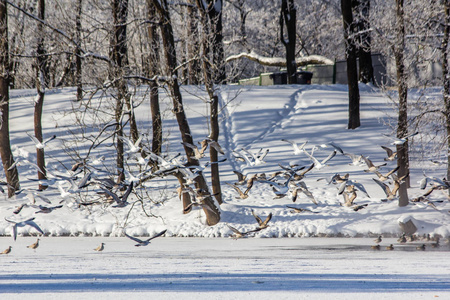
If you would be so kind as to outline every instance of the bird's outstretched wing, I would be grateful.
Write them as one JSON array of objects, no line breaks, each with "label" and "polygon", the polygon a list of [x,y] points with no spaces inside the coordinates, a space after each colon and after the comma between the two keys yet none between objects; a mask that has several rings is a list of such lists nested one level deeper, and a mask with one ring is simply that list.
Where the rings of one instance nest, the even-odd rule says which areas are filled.
[{"label": "bird's outstretched wing", "polygon": [[44,234],[43,230],[34,222],[34,218],[33,218],[31,219],[30,219],[24,222],[26,223],[26,224],[35,228],[39,233]]},{"label": "bird's outstretched wing", "polygon": [[166,229],[162,231],[150,238],[147,240],[149,241],[153,239],[161,236],[165,234],[167,230],[168,229]]},{"label": "bird's outstretched wing", "polygon": [[254,210],[253,209],[251,210],[252,214],[256,220],[259,225],[261,226],[263,223],[262,219],[254,213]]},{"label": "bird's outstretched wing", "polygon": [[139,243],[143,243],[144,241],[137,238],[129,235],[124,232],[124,235],[130,239],[134,241]]},{"label": "bird's outstretched wing", "polygon": [[230,229],[231,230],[236,234],[241,235],[243,234],[240,232],[240,231],[233,227],[227,224],[227,225]]}]

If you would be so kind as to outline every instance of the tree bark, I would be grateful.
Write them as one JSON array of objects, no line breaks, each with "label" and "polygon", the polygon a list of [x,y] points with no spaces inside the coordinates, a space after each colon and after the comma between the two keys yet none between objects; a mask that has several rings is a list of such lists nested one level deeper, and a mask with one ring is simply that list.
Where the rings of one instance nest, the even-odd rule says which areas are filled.
[{"label": "tree bark", "polygon": [[[187,143],[194,144],[187,119],[184,109],[181,92],[179,88],[177,69],[175,45],[172,26],[168,9],[167,0],[157,1],[159,0],[152,0],[161,18],[161,33],[166,62],[168,68],[170,81],[168,82],[173,104],[173,110],[180,130],[182,141]],[[203,209],[207,219],[207,224],[211,226],[217,224],[220,220],[220,212],[209,195],[204,198],[204,203],[209,206],[211,210],[204,208]],[[199,164],[198,160],[195,158],[193,150],[185,145],[184,147],[188,162],[187,166],[195,166]],[[203,174],[201,174],[195,178],[196,187],[209,194],[209,189]]]},{"label": "tree bark", "polygon": [[139,136],[137,125],[128,89],[127,83],[124,77],[128,71],[129,63],[128,57],[127,32],[128,2],[128,0],[112,0],[112,8],[114,28],[112,43],[112,60],[114,72],[113,77],[115,87],[118,92],[117,101],[126,105],[129,113],[130,131],[131,139],[134,143],[138,140]]},{"label": "tree bark", "polygon": [[[401,138],[408,134],[407,95],[407,86],[404,59],[405,35],[403,0],[396,0],[396,41],[394,47],[394,53],[396,65],[397,81],[397,85],[399,97],[399,107],[398,118],[397,137]],[[403,145],[397,145],[397,163],[399,167],[398,172],[398,177],[401,177],[409,173],[408,140]],[[409,186],[409,175],[400,186],[399,192],[399,206],[404,206],[408,205],[409,201],[407,190]]]},{"label": "tree bark", "polygon": [[[45,90],[49,81],[48,68],[48,59],[44,44],[44,38],[45,34],[43,25],[40,23],[37,24],[37,34],[38,38],[37,47],[36,70],[36,85],[38,97],[35,101],[34,118],[34,132],[36,139],[42,142],[43,140],[42,125],[42,114],[45,95]],[[47,179],[46,175],[45,160],[45,155],[44,148],[40,149],[36,148],[37,165],[42,170],[37,172],[39,181]],[[45,0],[39,0],[37,12],[40,19],[45,21]],[[47,186],[39,185],[39,189],[46,189]]]},{"label": "tree bark", "polygon": [[[129,102],[126,97],[129,97],[126,82],[124,81],[125,69],[128,65],[128,61],[126,33],[126,24],[128,9],[128,0],[112,0],[113,30],[111,37],[110,54],[110,71],[109,75],[117,94],[115,96],[116,100],[115,109],[116,132],[117,140],[116,148],[117,154],[116,162],[118,170],[119,180],[124,180],[125,178],[124,173],[120,170],[124,168],[124,146],[121,137],[123,137],[123,125],[121,121],[123,113],[123,105]],[[130,119],[132,115],[130,111]]]},{"label": "tree bark", "polygon": [[[220,178],[219,165],[218,163],[212,163],[218,161],[218,151],[214,148],[210,146],[210,161],[212,162],[211,167],[211,181],[213,194],[220,206],[223,202],[221,188]],[[210,111],[211,115],[210,118],[211,130],[210,139],[217,142],[219,137],[219,133],[220,129],[218,119],[218,105],[219,99],[217,95],[213,95],[212,98],[210,96]]]},{"label": "tree bark", "polygon": [[[216,68],[211,68],[207,61],[211,56],[216,57],[215,51],[219,50],[213,45],[212,50],[209,46],[209,39],[206,38],[212,35],[212,36],[221,35],[221,32],[216,32],[217,28],[214,24],[214,20],[210,19],[216,17],[217,14],[208,12],[207,10],[215,9],[212,3],[205,8],[202,1],[197,1],[197,3],[201,17],[201,22],[203,25],[203,32],[202,47],[203,57],[202,62],[205,86],[209,97],[210,107],[210,120],[211,132],[209,138],[217,143],[219,136],[218,109],[218,103],[219,99],[214,90],[213,70]],[[210,146],[211,175],[212,187],[214,195],[219,204],[223,203],[221,191],[219,167],[218,162],[218,153],[216,149]]]},{"label": "tree bark", "polygon": [[[11,34],[13,34],[10,38],[9,45],[11,56],[23,54],[23,48],[20,44],[20,42],[24,37],[24,33],[25,23],[23,19],[21,20],[17,17],[16,27],[16,31]],[[9,79],[10,83],[9,85],[11,89],[16,89],[16,75],[22,62],[18,59],[10,59],[10,68],[9,66],[10,73],[10,77]],[[25,7],[26,2],[23,0],[18,3],[18,7]]]},{"label": "tree bark", "polygon": [[9,169],[14,163],[14,160],[10,145],[9,128],[9,77],[10,73],[9,66],[8,32],[7,17],[7,8],[5,0],[0,0],[0,122],[0,154],[8,186],[8,197],[13,197],[15,192],[20,189],[19,175],[16,167]]},{"label": "tree bark", "polygon": [[341,7],[343,19],[344,35],[346,46],[347,77],[348,83],[349,105],[349,114],[348,129],[354,129],[360,127],[360,97],[358,83],[358,78],[357,61],[355,41],[352,36],[354,32],[353,22],[352,5],[352,0],[341,0]]},{"label": "tree bark", "polygon": [[[450,28],[450,0],[443,0],[444,20],[444,33],[442,43],[442,59],[443,63],[442,67],[443,71],[443,86],[444,88],[443,97],[445,109],[444,113],[445,115],[447,137],[446,141],[447,145],[447,174],[446,176],[447,180],[450,180],[450,120],[450,85],[448,55],[449,48]],[[450,188],[448,192],[450,196]]]},{"label": "tree bark", "polygon": [[[295,56],[296,38],[296,10],[294,0],[282,0],[280,17],[279,21],[280,25],[280,39],[286,50],[286,60],[287,74],[288,84],[297,84],[297,78],[296,74],[297,68]],[[287,35],[287,39],[284,35],[284,27],[286,27]]]},{"label": "tree bark", "polygon": [[77,0],[76,7],[76,26],[75,37],[77,45],[75,48],[75,61],[76,71],[75,78],[77,89],[77,101],[81,101],[83,98],[82,72],[81,49],[81,38],[82,26],[81,22],[82,6],[82,0]]},{"label": "tree bark", "polygon": [[212,36],[212,50],[214,70],[216,70],[217,74],[213,74],[213,84],[226,84],[226,76],[224,56],[223,35],[223,24],[222,20],[223,2],[222,0],[207,0],[208,5],[207,9],[207,13],[209,17],[210,24]]},{"label": "tree bark", "polygon": [[359,12],[359,20],[356,24],[357,28],[359,40],[358,48],[359,68],[359,80],[364,83],[374,83],[374,76],[371,53],[371,46],[370,23],[369,19],[370,17],[370,0],[356,0],[358,12]]},{"label": "tree bark", "polygon": [[201,71],[199,61],[200,61],[199,52],[199,42],[198,19],[198,13],[197,9],[195,5],[195,0],[189,0],[189,4],[191,4],[187,6],[187,21],[188,23],[186,27],[187,31],[187,61],[189,61],[188,66],[188,83],[192,85],[198,85],[200,81],[199,79]]},{"label": "tree bark", "polygon": [[[156,19],[156,10],[152,0],[147,0],[147,17],[150,22],[147,28],[148,36],[150,45],[148,61],[148,72],[147,77],[152,78],[158,74],[158,66],[160,62],[159,51],[159,40],[157,32],[157,25],[150,21]],[[162,122],[159,103],[159,99],[158,84],[154,81],[149,82],[150,92],[150,103],[152,123],[152,152],[158,155],[161,155],[162,145]]]}]

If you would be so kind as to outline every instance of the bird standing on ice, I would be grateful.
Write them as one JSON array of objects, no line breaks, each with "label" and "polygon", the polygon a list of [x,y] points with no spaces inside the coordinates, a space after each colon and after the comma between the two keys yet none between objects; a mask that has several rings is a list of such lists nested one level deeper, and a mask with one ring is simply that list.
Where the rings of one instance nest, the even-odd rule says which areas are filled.
[{"label": "bird standing on ice", "polygon": [[96,251],[100,252],[104,250],[104,247],[105,243],[100,243],[102,244],[93,250]]},{"label": "bird standing on ice", "polygon": [[39,237],[36,242],[32,244],[27,246],[27,248],[33,249],[34,250],[38,248],[39,246],[39,239],[40,241]]}]

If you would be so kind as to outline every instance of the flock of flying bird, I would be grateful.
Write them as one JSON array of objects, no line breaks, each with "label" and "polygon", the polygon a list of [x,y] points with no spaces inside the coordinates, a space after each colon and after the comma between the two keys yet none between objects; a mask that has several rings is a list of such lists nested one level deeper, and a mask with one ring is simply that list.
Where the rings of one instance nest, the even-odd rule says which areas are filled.
[{"label": "flock of flying bird", "polygon": [[[341,147],[333,142],[313,146],[309,151],[306,149],[307,141],[300,145],[295,142],[283,139],[282,141],[292,144],[294,155],[305,154],[313,163],[308,166],[300,166],[296,165],[284,166],[279,164],[281,170],[271,174],[269,179],[265,173],[247,176],[238,171],[234,171],[239,180],[233,184],[228,184],[236,190],[239,196],[236,198],[246,199],[255,182],[265,183],[271,185],[276,198],[281,198],[286,196],[290,193],[292,201],[295,202],[300,192],[305,194],[314,204],[318,204],[312,193],[308,189],[304,181],[302,181],[310,171],[315,169],[320,170],[326,167],[328,162],[335,157],[338,153],[351,159],[350,165],[365,165],[368,167],[363,171],[367,173],[372,173],[377,176],[372,180],[379,185],[384,192],[386,196],[382,201],[393,200],[398,197],[397,193],[401,183],[404,182],[409,173],[399,178],[396,173],[400,167],[398,166],[385,173],[381,173],[381,167],[386,166],[388,161],[396,161],[398,153],[385,146],[381,146],[386,152],[385,162],[381,164],[376,165],[366,156],[344,152]],[[344,175],[335,173],[330,177],[317,179],[320,180],[326,180],[329,185],[333,184],[337,185],[338,194],[343,196],[345,202],[341,205],[352,207],[357,210],[362,208],[353,205],[357,195],[357,191],[362,192],[365,196],[370,197],[363,185],[356,180],[350,179],[348,173]],[[410,200],[414,202],[427,202],[427,197],[435,190],[448,190],[450,186],[449,180],[433,177],[429,177],[424,174],[424,177],[420,184],[421,189],[425,189],[428,183],[432,185],[430,189],[420,197]],[[233,156],[238,160],[246,162],[247,166],[253,166],[264,163],[263,159],[266,155],[268,151],[253,154],[246,150],[238,152],[233,151]],[[314,156],[314,152],[322,148],[333,148],[332,152],[324,159],[320,161]],[[397,145],[405,142],[408,137],[394,141],[393,144]],[[246,189],[243,191],[237,186],[246,184]],[[279,178],[287,179],[281,183]],[[388,185],[392,180],[393,186]],[[250,158],[245,154],[251,154]]]},{"label": "flock of flying bird", "polygon": [[[66,174],[46,169],[48,180],[37,180],[41,186],[51,187],[56,184],[63,200],[56,206],[37,205],[36,201],[41,200],[51,205],[51,201],[45,197],[41,191],[24,189],[17,192],[26,194],[31,203],[23,203],[12,212],[17,215],[26,207],[38,209],[35,213],[47,214],[62,207],[65,200],[72,198],[83,191],[88,187],[92,187],[101,200],[85,201],[77,201],[78,207],[99,204],[108,204],[115,208],[123,208],[130,204],[128,201],[135,188],[143,182],[154,177],[163,177],[178,171],[184,177],[186,184],[178,190],[180,198],[182,193],[190,193],[192,202],[182,209],[186,212],[196,205],[208,209],[203,201],[205,197],[200,190],[190,187],[196,177],[209,166],[210,162],[197,166],[186,166],[183,160],[178,156],[168,159],[145,149],[145,157],[141,145],[142,137],[134,143],[125,137],[120,137],[128,149],[125,154],[134,160],[144,170],[135,176],[125,169],[120,170],[125,176],[124,182],[111,179],[111,174],[101,170],[98,164],[101,159],[87,159],[77,163]],[[235,169],[238,181],[229,184],[236,192],[238,199],[246,199],[255,183],[271,185],[275,200],[290,195],[292,202],[296,202],[302,193],[313,203],[318,206],[318,202],[303,180],[311,170],[320,170],[327,167],[327,163],[337,155],[344,155],[352,161],[348,164],[357,166],[363,164],[368,167],[364,171],[376,175],[373,181],[380,186],[386,196],[382,201],[396,200],[399,187],[408,174],[399,178],[396,174],[399,166],[383,174],[380,167],[386,166],[388,161],[396,161],[396,152],[387,147],[381,146],[387,152],[383,164],[376,165],[366,156],[344,152],[342,148],[333,142],[313,146],[309,151],[306,149],[307,141],[300,145],[293,141],[282,139],[292,146],[294,155],[304,154],[312,162],[306,166],[293,165],[285,166],[279,164],[280,170],[268,176],[264,173],[249,175],[245,175]],[[356,205],[355,200],[359,192],[370,198],[364,186],[356,180],[349,178],[349,174],[342,175],[336,173],[329,177],[318,179],[337,186],[337,193],[343,197],[343,205],[357,211],[369,205]],[[270,149],[261,149],[256,153],[243,149],[230,153],[237,162],[243,162],[242,170],[264,164]],[[436,209],[435,204],[427,198],[435,190],[449,190],[450,182],[445,179],[425,176],[421,182],[421,188],[425,189],[428,184],[432,187],[421,196],[410,200],[414,203],[424,203]],[[181,143],[193,150],[195,158],[199,160],[204,157],[207,147],[214,147],[221,155],[226,154],[218,143],[208,138],[199,143],[200,147],[187,143]],[[252,213],[259,226],[253,230],[242,232],[227,224],[236,239],[267,228],[272,216],[271,212],[264,221],[252,211]],[[45,234],[35,222],[35,217],[18,222],[6,219],[12,225],[14,241],[17,237],[17,228],[27,226],[35,228],[40,234]],[[134,237],[124,233],[126,237],[137,242],[136,246],[147,246],[152,239],[165,235],[165,230],[145,240]],[[53,136],[42,143],[30,135],[37,149],[42,149],[57,136]],[[333,149],[325,159],[319,160],[314,153],[322,149]],[[22,164],[29,165],[41,172],[38,166],[25,159],[17,159],[12,167]],[[288,206],[292,213],[315,212],[304,208]],[[395,139],[391,145],[401,145],[417,132],[401,139]],[[102,243],[95,251],[101,251],[105,248]],[[78,176],[84,171],[84,175],[80,180]],[[70,188],[63,187],[68,181]],[[39,239],[34,246],[35,250],[39,244]],[[221,163],[227,159],[223,159],[214,163]],[[393,187],[388,183],[392,181]],[[244,186],[244,191],[239,187]],[[10,249],[3,253],[9,253]]]},{"label": "flock of flying bird", "polygon": [[[128,200],[135,186],[139,184],[148,177],[157,176],[164,176],[167,172],[172,171],[176,166],[182,168],[182,163],[177,161],[177,165],[174,165],[176,158],[172,159],[170,164],[161,157],[151,152],[145,160],[139,155],[141,150],[140,144],[142,137],[134,143],[126,138],[122,138],[123,142],[127,145],[129,149],[126,153],[128,157],[136,158],[139,164],[147,166],[151,160],[156,161],[159,167],[158,171],[152,172],[153,169],[149,167],[138,175],[134,177],[129,171],[122,169],[127,179],[126,181],[115,181],[109,177],[98,175],[106,173],[100,170],[98,164],[105,159],[92,159],[88,162],[79,162],[74,164],[71,169],[65,174],[47,169],[46,170],[47,179],[39,180],[32,178],[27,179],[34,181],[45,188],[40,190],[26,189],[22,189],[16,192],[16,196],[26,194],[27,203],[22,203],[13,210],[14,215],[19,216],[22,211],[28,207],[36,209],[35,214],[48,214],[58,209],[62,208],[65,201],[69,207],[68,199],[74,199],[79,207],[84,207],[96,204],[103,204],[110,205],[114,208],[122,208],[130,204]],[[21,221],[16,221],[6,217],[5,220],[12,225],[12,236],[15,242],[18,235],[18,228],[29,226],[33,228],[43,236],[44,232],[35,221],[35,216]],[[62,199],[58,205],[52,206],[37,204],[37,201],[42,201],[48,204],[52,205],[52,202],[44,195],[48,188],[53,188],[56,184]],[[77,197],[82,191],[87,191],[86,187],[95,187],[95,193],[104,200],[84,201],[80,201]],[[166,229],[146,239],[141,239],[131,236],[124,232],[125,236],[137,243],[135,246],[145,246],[149,245],[151,240],[166,234]],[[31,166],[39,172],[44,173],[37,165],[19,156],[10,168],[11,169],[17,166],[26,165]],[[43,149],[48,143],[56,138],[55,135],[41,143],[34,137],[28,134],[37,149]],[[0,180],[0,192],[5,194],[5,190],[1,186],[9,186],[6,182]],[[39,245],[39,239],[33,244],[27,247],[35,250]],[[105,243],[103,243],[94,250],[96,251],[103,251]],[[11,252],[12,246],[0,253],[1,254],[7,254]],[[186,170],[182,171],[186,173],[189,172],[194,179],[194,172]],[[66,189],[63,185],[68,182],[70,187]],[[80,178],[78,177],[84,170],[85,174]]]},{"label": "flock of flying bird", "polygon": [[[304,194],[315,205],[319,204],[303,179],[313,170],[320,170],[328,166],[328,162],[337,155],[342,155],[347,157],[351,160],[350,165],[359,166],[366,166],[363,172],[374,174],[373,182],[377,184],[386,196],[380,200],[384,202],[398,199],[398,190],[409,174],[398,177],[396,173],[399,168],[399,165],[384,173],[381,168],[387,166],[388,162],[397,161],[397,152],[386,146],[380,146],[387,153],[382,164],[374,164],[368,157],[345,152],[340,146],[333,142],[312,146],[308,151],[306,142],[298,144],[294,141],[283,139],[281,141],[288,143],[292,146],[294,155],[304,155],[312,161],[311,165],[304,166],[294,165],[284,166],[279,164],[280,170],[268,176],[264,173],[249,175],[245,175],[238,171],[234,171],[238,180],[232,184],[227,182],[237,193],[236,199],[245,199],[249,197],[252,188],[256,182],[270,185],[274,194],[274,199],[290,196],[292,202],[296,202],[300,194]],[[344,198],[340,205],[351,208],[356,212],[368,206],[368,204],[356,205],[355,200],[359,192],[370,198],[369,194],[363,184],[354,179],[351,179],[349,173],[343,175],[335,173],[331,176],[317,179],[326,181],[328,185],[335,185],[337,189],[337,194]],[[444,201],[431,201],[429,197],[433,191],[442,190],[447,197],[450,184],[449,180],[430,177],[425,175],[420,183],[420,188],[424,189],[429,185],[429,189],[420,196],[409,200],[414,204],[422,204],[438,210],[435,203]],[[233,151],[233,155],[236,160],[246,164],[240,169],[247,169],[265,163],[264,159],[269,150],[260,149],[257,154],[244,149],[240,151]],[[320,161],[315,155],[316,151],[328,148],[332,149],[328,156]],[[402,145],[411,137],[417,134],[417,132],[399,139],[393,139],[391,145]],[[306,211],[310,213],[319,213],[308,209],[287,205],[292,213],[301,213]],[[240,232],[235,228],[230,227],[236,237],[242,237],[262,229],[258,228],[247,232]],[[271,213],[266,220],[266,224],[264,228],[268,227],[267,222],[272,218]]]}]

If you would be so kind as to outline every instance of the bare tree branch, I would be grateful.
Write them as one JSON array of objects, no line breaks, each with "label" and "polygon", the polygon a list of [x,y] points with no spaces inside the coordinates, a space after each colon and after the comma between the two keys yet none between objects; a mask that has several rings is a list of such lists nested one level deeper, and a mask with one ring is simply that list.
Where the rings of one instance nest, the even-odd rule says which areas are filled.
[{"label": "bare tree branch", "polygon": [[62,36],[71,44],[80,49],[81,53],[83,54],[82,57],[91,57],[104,61],[109,62],[109,59],[100,55],[87,51],[83,50],[77,42],[65,32],[55,27],[44,20],[28,12],[24,9],[14,3],[10,1],[6,0],[6,3],[11,6],[20,11],[29,17],[49,28],[55,32]]}]

